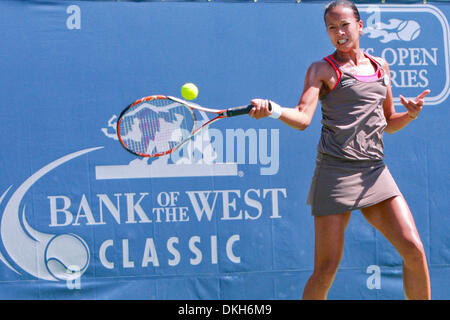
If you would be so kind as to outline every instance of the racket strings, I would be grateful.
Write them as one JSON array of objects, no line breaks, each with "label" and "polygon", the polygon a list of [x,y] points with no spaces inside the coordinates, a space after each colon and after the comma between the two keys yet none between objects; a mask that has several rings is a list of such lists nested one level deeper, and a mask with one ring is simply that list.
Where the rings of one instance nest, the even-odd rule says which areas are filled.
[{"label": "racket strings", "polygon": [[147,101],[143,101],[130,108],[122,117],[120,125],[120,134],[124,145],[131,151],[140,155],[154,156],[167,153],[191,135],[194,127],[195,120],[193,112],[184,105],[165,99],[154,99]]}]

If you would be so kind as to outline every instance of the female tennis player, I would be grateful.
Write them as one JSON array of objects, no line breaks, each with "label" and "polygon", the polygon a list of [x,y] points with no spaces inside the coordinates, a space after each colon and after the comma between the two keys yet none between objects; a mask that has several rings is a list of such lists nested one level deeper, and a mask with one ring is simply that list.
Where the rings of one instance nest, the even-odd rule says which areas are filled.
[{"label": "female tennis player", "polygon": [[423,99],[431,91],[425,90],[415,99],[399,98],[407,111],[399,113],[395,110],[389,78],[389,66],[383,59],[366,54],[360,49],[359,42],[363,27],[358,10],[350,0],[330,2],[325,9],[324,18],[329,37],[336,50],[322,60],[312,63],[306,73],[303,92],[297,108],[285,108],[267,99],[254,99],[250,102],[254,105],[249,115],[257,119],[269,116],[279,119],[291,127],[302,130],[306,129],[311,122],[319,99],[322,106],[322,128],[315,168],[307,202],[311,206],[315,229],[315,256],[313,273],[307,282],[303,294],[303,299],[325,299],[335,277],[344,250],[344,232],[353,210],[360,210],[366,219],[389,240],[402,257],[404,291],[406,299],[430,299],[431,293],[427,261],[423,246],[409,208],[384,162],[383,143],[383,132],[393,133],[403,128],[418,117],[424,103]]}]

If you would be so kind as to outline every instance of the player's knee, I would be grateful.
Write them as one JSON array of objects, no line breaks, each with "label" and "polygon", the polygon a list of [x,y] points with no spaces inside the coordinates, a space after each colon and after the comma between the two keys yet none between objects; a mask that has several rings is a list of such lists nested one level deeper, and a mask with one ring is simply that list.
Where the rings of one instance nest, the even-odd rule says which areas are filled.
[{"label": "player's knee", "polygon": [[424,248],[422,242],[419,240],[411,240],[413,241],[408,241],[403,252],[404,252],[402,256],[403,260],[407,263],[411,264],[411,263],[415,264],[418,263],[422,264],[426,261],[426,257]]},{"label": "player's knee", "polygon": [[326,279],[330,279],[334,278],[339,266],[339,259],[329,259],[327,260],[319,263],[314,269],[314,274],[318,277],[325,280]]}]

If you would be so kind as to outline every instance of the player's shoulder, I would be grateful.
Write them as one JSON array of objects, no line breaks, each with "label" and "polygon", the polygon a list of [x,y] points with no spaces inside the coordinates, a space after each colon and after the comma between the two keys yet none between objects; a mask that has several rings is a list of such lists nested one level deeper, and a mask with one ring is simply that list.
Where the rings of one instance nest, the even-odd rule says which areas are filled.
[{"label": "player's shoulder", "polygon": [[317,60],[315,61],[310,64],[309,69],[311,71],[313,71],[318,74],[328,74],[328,73],[333,71],[333,67],[331,66],[329,62],[322,58],[323,59]]},{"label": "player's shoulder", "polygon": [[311,66],[318,67],[322,67],[322,68],[330,64],[323,58],[312,62],[311,65]]}]

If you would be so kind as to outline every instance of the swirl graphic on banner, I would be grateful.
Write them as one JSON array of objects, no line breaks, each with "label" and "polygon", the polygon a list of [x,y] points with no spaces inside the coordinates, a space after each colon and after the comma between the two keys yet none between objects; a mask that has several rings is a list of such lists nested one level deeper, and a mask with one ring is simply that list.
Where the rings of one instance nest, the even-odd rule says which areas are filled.
[{"label": "swirl graphic on banner", "polygon": [[[82,150],[67,155],[54,161],[40,169],[22,183],[12,195],[5,207],[1,221],[1,237],[3,245],[9,256],[18,266],[31,275],[41,279],[54,281],[61,280],[72,280],[81,276],[88,267],[90,255],[88,247],[82,238],[74,234],[49,234],[40,232],[32,228],[28,223],[25,216],[26,206],[24,205],[20,216],[20,206],[23,198],[31,187],[42,177],[59,166],[75,158],[103,147],[96,147]],[[14,272],[21,274],[11,266],[0,253],[0,259]],[[1,203],[11,187],[9,187],[0,198]]]}]

